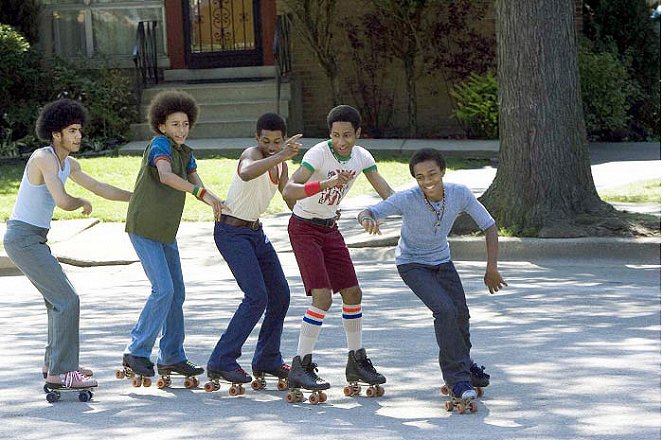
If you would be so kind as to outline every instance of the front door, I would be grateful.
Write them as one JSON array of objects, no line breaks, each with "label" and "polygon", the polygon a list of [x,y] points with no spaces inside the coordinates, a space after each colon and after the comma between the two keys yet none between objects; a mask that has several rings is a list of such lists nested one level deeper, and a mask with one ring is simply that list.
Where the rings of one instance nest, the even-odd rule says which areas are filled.
[{"label": "front door", "polygon": [[187,67],[192,68],[208,68],[262,65],[263,60],[262,53],[260,17],[260,0],[184,0],[184,28]]}]

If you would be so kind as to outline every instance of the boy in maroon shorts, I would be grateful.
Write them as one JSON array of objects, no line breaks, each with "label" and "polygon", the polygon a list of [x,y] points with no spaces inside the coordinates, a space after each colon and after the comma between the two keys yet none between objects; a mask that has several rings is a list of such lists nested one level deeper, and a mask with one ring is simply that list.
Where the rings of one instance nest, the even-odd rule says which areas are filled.
[{"label": "boy in maroon shorts", "polygon": [[375,370],[367,356],[362,344],[362,294],[348,249],[336,225],[336,212],[340,203],[351,187],[358,175],[363,172],[377,193],[384,199],[393,194],[393,190],[378,172],[374,158],[367,150],[354,144],[360,135],[360,116],[356,109],[345,105],[332,108],[327,118],[331,139],[320,143],[308,150],[304,156],[300,167],[292,176],[284,188],[283,195],[286,200],[297,200],[287,229],[307,294],[312,297],[312,304],[304,315],[298,344],[297,355],[293,360],[288,380],[291,387],[313,390],[329,389],[330,385],[316,374],[316,366],[312,361],[312,353],[320,332],[323,320],[332,303],[332,292],[339,292],[343,300],[342,315],[349,351],[346,378],[351,383],[364,382],[372,385],[384,383],[387,379]]}]

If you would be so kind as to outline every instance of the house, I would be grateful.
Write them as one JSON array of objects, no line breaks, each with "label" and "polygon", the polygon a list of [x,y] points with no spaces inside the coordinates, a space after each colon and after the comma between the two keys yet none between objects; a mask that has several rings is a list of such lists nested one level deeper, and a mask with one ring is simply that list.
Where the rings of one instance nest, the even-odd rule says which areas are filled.
[{"label": "house", "polygon": [[[145,117],[146,102],[162,87],[176,87],[186,89],[197,98],[201,107],[201,118],[193,135],[199,137],[249,137],[253,135],[255,118],[265,111],[277,111],[287,118],[291,132],[302,131],[308,136],[325,136],[327,131],[325,117],[332,104],[327,80],[313,53],[298,35],[278,18],[283,16],[284,6],[280,0],[43,0],[44,13],[41,25],[42,44],[46,52],[72,59],[80,58],[106,63],[117,67],[134,68],[133,54],[137,51],[146,76],[154,76],[146,56],[153,55],[153,61],[159,69],[159,83],[144,88],[141,116]],[[419,110],[418,125],[422,136],[447,136],[462,135],[462,129],[451,116],[452,104],[446,92],[448,85],[432,75],[418,78],[417,99]],[[394,91],[390,123],[395,132],[407,125],[407,101],[400,72],[394,69],[390,84]],[[362,13],[369,6],[369,1],[337,0],[340,22],[344,23]],[[482,18],[481,28],[488,34],[494,34],[493,2],[482,0],[487,14]],[[150,135],[146,123],[132,126],[133,137],[143,139]],[[347,87],[343,96],[348,104],[354,104],[354,96]],[[288,81],[281,84],[280,65],[288,70]],[[343,66],[345,79],[354,75],[348,66]],[[348,54],[352,49],[343,43],[339,50]],[[278,46],[274,54],[275,34]],[[343,35],[339,41],[348,41]]]}]

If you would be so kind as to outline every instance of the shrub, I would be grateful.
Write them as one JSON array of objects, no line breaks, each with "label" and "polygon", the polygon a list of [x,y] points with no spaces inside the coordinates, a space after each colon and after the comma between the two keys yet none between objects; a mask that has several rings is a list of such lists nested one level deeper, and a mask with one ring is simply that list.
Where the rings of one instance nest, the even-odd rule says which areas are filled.
[{"label": "shrub", "polygon": [[638,89],[635,83],[630,79],[627,66],[622,63],[616,54],[609,51],[593,52],[589,44],[580,44],[578,62],[581,85],[581,93],[587,131],[590,138],[598,138],[605,137],[608,133],[620,130],[626,132],[628,128],[630,117],[628,113],[631,106],[631,100],[638,95]]},{"label": "shrub", "polygon": [[36,44],[39,40],[38,36],[39,32],[39,18],[41,11],[40,0],[3,0],[0,10],[0,23],[10,25],[23,35],[32,44]]},{"label": "shrub", "polygon": [[468,137],[492,139],[496,139],[499,135],[497,93],[497,81],[495,75],[490,71],[483,75],[471,74],[469,80],[454,86],[450,93],[456,102],[456,107],[451,114],[464,126]]}]

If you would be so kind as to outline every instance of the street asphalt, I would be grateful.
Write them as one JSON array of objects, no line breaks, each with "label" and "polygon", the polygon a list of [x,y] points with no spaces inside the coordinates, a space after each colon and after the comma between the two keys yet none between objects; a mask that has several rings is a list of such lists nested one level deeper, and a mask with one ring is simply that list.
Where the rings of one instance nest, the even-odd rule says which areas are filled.
[{"label": "street asphalt", "polygon": [[[364,295],[364,344],[375,366],[388,377],[383,398],[344,397],[346,350],[338,296],[327,317],[314,356],[321,375],[332,383],[328,401],[322,405],[288,404],[271,381],[266,392],[249,390],[241,397],[229,397],[225,383],[219,392],[207,393],[201,388],[187,391],[176,377],[172,389],[133,388],[127,380],[114,379],[131,329],[149,292],[149,283],[120,224],[97,223],[92,219],[56,223],[50,235],[52,251],[69,264],[63,266],[81,298],[81,365],[92,367],[100,385],[91,402],[81,403],[73,392],[52,405],[45,400],[40,371],[47,326],[43,300],[26,278],[7,269],[0,282],[0,346],[3,352],[0,369],[0,439],[150,438],[169,439],[291,439],[305,436],[326,439],[363,437],[385,439],[661,439],[661,296],[660,239],[585,239],[563,240],[501,239],[500,270],[510,286],[491,296],[482,284],[485,254],[482,238],[460,237],[452,239],[452,255],[463,281],[471,314],[472,356],[492,377],[476,414],[447,413],[444,406],[431,314],[400,280],[393,262],[398,220],[384,224],[385,236],[374,239],[361,232],[353,220],[358,209],[376,201],[371,197],[357,197],[346,201],[340,226],[348,241]],[[185,307],[188,358],[203,366],[243,295],[214,244],[211,223],[183,223],[178,236],[187,293]],[[277,250],[293,293],[282,339],[282,350],[287,361],[294,355],[302,316],[308,305],[285,229],[287,214],[264,218],[264,228]],[[628,158],[610,148],[592,155],[596,187],[660,177],[660,147],[640,149]],[[447,180],[468,183],[479,194],[491,182],[494,169],[449,173]],[[248,339],[240,363],[248,371],[259,328]],[[660,216],[660,205],[645,208]],[[643,206],[629,206],[625,209],[642,210]]]}]

